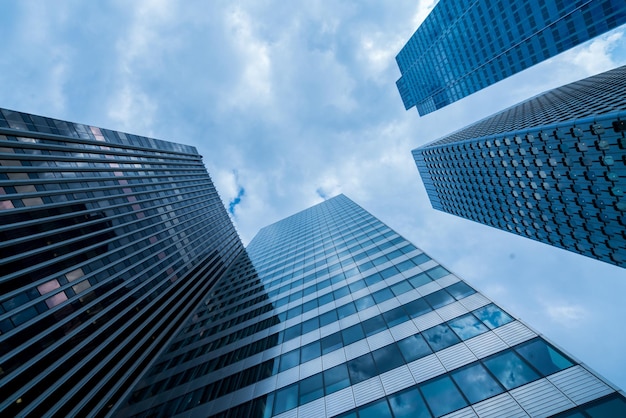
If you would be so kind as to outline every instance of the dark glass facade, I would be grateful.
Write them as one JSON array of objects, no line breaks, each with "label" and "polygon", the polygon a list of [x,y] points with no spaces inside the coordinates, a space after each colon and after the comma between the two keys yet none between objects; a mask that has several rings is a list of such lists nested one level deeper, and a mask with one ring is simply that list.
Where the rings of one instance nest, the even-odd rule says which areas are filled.
[{"label": "dark glass facade", "polygon": [[571,410],[586,410],[599,405],[619,413],[626,412],[624,397],[578,362],[541,337],[342,194],[262,229],[236,261],[149,371],[117,414],[126,417],[309,417],[313,416],[374,417],[507,416],[545,416]]},{"label": "dark glass facade", "polygon": [[544,93],[478,122],[450,135],[414,150],[413,155],[433,207],[437,209],[626,268],[626,94],[626,65]]},{"label": "dark glass facade", "polygon": [[0,108],[0,391],[0,416],[85,416],[104,415],[123,399],[140,376],[243,248],[238,236],[198,154],[193,147],[8,110]]},{"label": "dark glass facade", "polygon": [[622,0],[480,0],[471,2],[460,0],[440,0],[433,10],[395,58],[401,73],[397,86],[406,109],[416,107],[420,115],[428,114],[492,84],[616,27],[626,23],[626,3]]}]

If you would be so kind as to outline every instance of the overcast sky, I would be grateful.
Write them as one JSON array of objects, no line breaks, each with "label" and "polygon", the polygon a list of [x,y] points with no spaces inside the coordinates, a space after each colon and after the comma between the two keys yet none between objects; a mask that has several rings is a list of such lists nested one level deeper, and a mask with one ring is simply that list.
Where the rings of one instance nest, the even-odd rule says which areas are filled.
[{"label": "overcast sky", "polygon": [[593,74],[626,64],[626,34],[619,28],[421,119],[415,110],[405,111],[394,83],[400,76],[394,57],[435,4],[431,0],[359,1],[139,1],[1,1],[0,5],[0,107],[23,111],[197,146],[246,245],[262,227],[342,192],[512,313],[621,388],[626,388],[625,270],[431,209],[410,150],[545,90]]}]

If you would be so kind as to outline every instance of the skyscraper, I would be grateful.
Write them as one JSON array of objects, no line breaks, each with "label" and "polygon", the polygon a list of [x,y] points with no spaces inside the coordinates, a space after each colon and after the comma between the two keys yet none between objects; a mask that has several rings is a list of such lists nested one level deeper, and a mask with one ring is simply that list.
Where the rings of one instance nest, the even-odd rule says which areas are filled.
[{"label": "skyscraper", "polygon": [[262,229],[236,261],[135,389],[127,404],[116,412],[121,416],[144,417],[309,417],[314,416],[373,417],[508,416],[545,416],[562,413],[567,416],[585,411],[595,417],[626,414],[626,400],[621,393],[445,268],[342,194]]},{"label": "skyscraper", "polygon": [[0,416],[84,416],[103,415],[126,394],[153,359],[243,248],[199,155],[193,147],[8,110],[0,108],[0,394]]},{"label": "skyscraper", "polygon": [[626,3],[622,0],[561,0],[553,1],[531,0],[481,0],[469,2],[454,0],[440,0],[429,15],[396,57],[401,74],[397,87],[407,110],[415,106],[421,116],[432,112],[518,72],[616,27],[626,23]]},{"label": "skyscraper", "polygon": [[451,134],[414,150],[413,155],[433,207],[440,210],[610,263],[626,267],[626,102],[626,66],[548,91]]}]

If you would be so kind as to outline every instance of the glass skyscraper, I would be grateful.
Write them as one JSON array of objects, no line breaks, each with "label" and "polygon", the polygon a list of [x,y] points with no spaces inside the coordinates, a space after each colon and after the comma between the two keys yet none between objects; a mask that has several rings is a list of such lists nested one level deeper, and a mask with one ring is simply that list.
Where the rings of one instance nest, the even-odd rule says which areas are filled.
[{"label": "glass skyscraper", "polygon": [[616,416],[626,414],[626,401],[620,392],[480,293],[345,196],[340,195],[262,229],[241,254],[139,384],[117,415],[127,417],[349,417],[449,417],[577,416]]},{"label": "glass skyscraper", "polygon": [[0,394],[0,416],[103,416],[123,399],[140,376],[243,248],[238,236],[198,154],[193,147],[8,110],[0,108]]},{"label": "glass skyscraper", "polygon": [[626,3],[622,0],[481,0],[473,1],[451,0],[440,0],[429,15],[396,57],[401,74],[397,86],[406,109],[416,107],[420,115],[428,114],[492,84],[618,26],[626,23]]},{"label": "glass skyscraper", "polygon": [[433,207],[437,209],[626,268],[626,100],[626,65],[549,91],[523,102],[413,151],[413,155]]}]

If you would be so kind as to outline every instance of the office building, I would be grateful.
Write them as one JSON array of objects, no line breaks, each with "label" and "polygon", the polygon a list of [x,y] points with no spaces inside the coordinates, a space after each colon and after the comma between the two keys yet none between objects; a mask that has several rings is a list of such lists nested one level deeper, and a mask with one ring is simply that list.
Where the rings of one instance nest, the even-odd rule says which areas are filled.
[{"label": "office building", "polygon": [[342,417],[545,416],[564,413],[558,416],[618,416],[626,414],[626,401],[623,394],[480,293],[345,196],[340,195],[262,229],[235,262],[140,383],[117,415],[127,417]]},{"label": "office building", "polygon": [[244,249],[196,149],[192,147],[8,110],[0,108],[0,394],[0,416],[98,416],[106,414],[126,394],[238,254]]},{"label": "office building", "polygon": [[413,155],[433,208],[626,268],[626,90],[626,66],[548,91],[413,151]]},{"label": "office building", "polygon": [[397,87],[407,110],[415,106],[421,116],[432,112],[518,72],[612,29],[626,23],[626,3],[622,0],[559,0],[553,1],[531,0],[481,0],[469,2],[457,0],[440,0],[431,12],[396,57],[401,74]]}]

